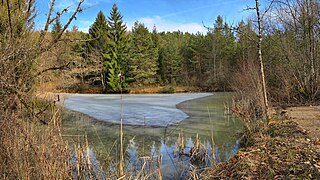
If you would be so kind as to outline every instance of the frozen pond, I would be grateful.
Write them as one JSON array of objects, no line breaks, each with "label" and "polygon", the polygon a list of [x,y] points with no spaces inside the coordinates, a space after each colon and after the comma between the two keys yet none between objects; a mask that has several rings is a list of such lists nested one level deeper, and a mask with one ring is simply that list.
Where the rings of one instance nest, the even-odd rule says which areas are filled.
[{"label": "frozen pond", "polygon": [[[184,151],[188,153],[196,141],[196,137],[199,137],[201,142],[205,147],[207,153],[207,161],[200,167],[205,167],[216,161],[219,162],[225,161],[236,153],[239,148],[238,134],[242,131],[242,121],[225,112],[225,105],[230,105],[232,93],[195,93],[193,94],[167,94],[123,95],[123,120],[127,125],[123,125],[125,154],[127,166],[128,170],[136,167],[139,173],[139,163],[140,157],[162,157],[161,165],[161,169],[163,173],[163,179],[184,179],[182,177],[188,174],[190,167],[201,166],[198,164],[191,162],[189,158],[185,156],[180,156],[176,154],[178,140],[181,135],[185,143]],[[100,162],[104,162],[105,157],[109,157],[117,163],[119,149],[119,133],[120,95],[86,95],[70,94],[65,101],[65,106],[72,110],[81,112],[84,114],[66,111],[63,115],[63,134],[65,139],[76,144],[87,139],[90,146]],[[165,126],[169,124],[175,124],[171,126]]]},{"label": "frozen pond", "polygon": [[[132,125],[161,126],[166,126],[178,123],[189,117],[186,113],[176,108],[176,105],[182,102],[212,95],[212,93],[186,93],[182,94],[144,94],[134,95],[126,94],[122,96],[123,108],[122,114],[123,120],[123,124]],[[113,123],[119,123],[121,108],[121,95],[89,94],[68,94],[64,103],[65,107],[71,110],[81,112],[94,118],[100,120]]]}]

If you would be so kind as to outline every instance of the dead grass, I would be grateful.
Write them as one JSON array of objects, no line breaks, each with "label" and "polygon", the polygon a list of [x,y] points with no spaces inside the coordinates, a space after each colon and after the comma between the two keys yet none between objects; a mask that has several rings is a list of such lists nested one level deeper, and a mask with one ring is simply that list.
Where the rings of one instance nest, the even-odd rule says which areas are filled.
[{"label": "dead grass", "polygon": [[273,120],[263,132],[260,136],[255,136],[255,142],[253,146],[240,150],[237,155],[230,159],[228,162],[216,165],[202,175],[207,179],[320,179],[320,159],[319,155],[320,151],[319,146],[319,141],[310,140],[304,129],[300,128],[297,123],[291,120]]},{"label": "dead grass", "polygon": [[[129,90],[130,94],[148,94],[161,93],[165,86],[150,86],[152,87],[148,87],[130,88]],[[199,92],[199,89],[195,87],[177,86],[178,87],[173,87],[175,88],[174,93],[178,93],[195,92]]]},{"label": "dead grass", "polygon": [[54,115],[53,117],[46,127],[42,126],[39,129],[39,124],[31,121],[26,121],[15,116],[6,116],[6,120],[2,121],[0,125],[1,142],[0,149],[0,173],[4,179],[72,179],[72,173],[70,163],[70,152],[67,144],[62,139],[59,126],[59,123]]}]

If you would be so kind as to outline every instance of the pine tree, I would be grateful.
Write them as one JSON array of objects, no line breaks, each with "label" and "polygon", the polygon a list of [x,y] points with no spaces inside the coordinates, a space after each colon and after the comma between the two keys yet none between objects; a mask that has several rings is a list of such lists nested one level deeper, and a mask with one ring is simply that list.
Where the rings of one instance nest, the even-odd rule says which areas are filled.
[{"label": "pine tree", "polygon": [[157,64],[158,56],[158,50],[152,40],[151,35],[146,27],[142,24],[138,22],[135,22],[132,31],[131,53],[132,55],[130,59],[130,77],[132,77],[135,83],[135,86],[148,85],[152,84],[156,82],[156,76],[158,68]]}]

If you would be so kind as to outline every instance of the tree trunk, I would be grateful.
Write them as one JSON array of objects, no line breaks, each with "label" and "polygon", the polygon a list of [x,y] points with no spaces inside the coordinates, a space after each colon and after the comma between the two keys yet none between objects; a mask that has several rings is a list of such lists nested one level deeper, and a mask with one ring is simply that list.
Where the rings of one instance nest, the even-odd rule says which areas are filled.
[{"label": "tree trunk", "polygon": [[105,72],[106,71],[102,70],[101,75],[101,82],[103,87],[103,91],[105,94],[106,90],[106,79]]},{"label": "tree trunk", "polygon": [[268,101],[266,89],[265,77],[264,72],[264,68],[262,56],[262,25],[260,13],[259,6],[259,0],[255,0],[256,2],[256,10],[258,21],[258,28],[259,32],[258,35],[259,39],[258,44],[258,57],[260,65],[260,69],[262,85],[263,100],[264,104],[264,116],[267,120],[269,118],[268,111]]}]

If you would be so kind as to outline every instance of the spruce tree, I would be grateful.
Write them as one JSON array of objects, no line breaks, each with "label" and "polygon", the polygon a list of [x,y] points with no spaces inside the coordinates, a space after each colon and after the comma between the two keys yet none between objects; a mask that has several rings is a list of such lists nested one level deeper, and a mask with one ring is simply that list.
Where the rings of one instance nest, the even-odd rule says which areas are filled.
[{"label": "spruce tree", "polygon": [[[126,88],[127,86],[125,82],[125,78],[126,77],[122,76],[122,72],[120,71],[120,67],[117,62],[116,59],[113,58],[110,62],[107,62],[108,70],[108,80],[107,84],[109,88],[108,91],[109,92],[120,92],[121,88],[121,82],[122,84],[122,91],[126,91]],[[123,79],[120,79],[120,73],[122,77],[121,78]]]},{"label": "spruce tree", "polygon": [[106,47],[107,35],[106,37],[107,29],[107,23],[106,18],[102,11],[100,9],[100,12],[98,13],[94,23],[92,25],[89,29],[89,31],[90,39],[95,39],[91,41],[90,41],[90,45],[91,45],[93,49],[97,49],[101,54],[106,53]]},{"label": "spruce tree", "polygon": [[132,32],[131,50],[130,67],[130,75],[134,80],[136,84],[134,85],[139,86],[144,85],[148,85],[152,84],[156,82],[156,76],[158,68],[157,64],[158,56],[158,50],[152,40],[151,35],[146,27],[142,23],[135,22]]},{"label": "spruce tree", "polygon": [[[126,84],[124,76],[127,76],[128,72],[128,48],[129,46],[128,42],[128,38],[126,30],[126,26],[123,21],[122,18],[123,18],[118,9],[117,5],[115,4],[114,4],[110,13],[110,16],[108,16],[107,27],[107,40],[106,44],[107,46],[107,50],[104,54],[104,66],[108,73],[108,80],[114,79],[110,77],[112,71],[114,71],[114,68],[118,68],[114,66],[110,66],[110,62],[115,63],[111,61],[115,61],[117,62],[117,66],[119,66],[119,70],[120,72],[121,70],[123,79],[122,89],[125,91],[126,87],[124,85]],[[113,90],[118,90],[110,86],[110,82],[108,82],[109,86],[109,91],[112,90],[115,92],[117,92]]]},{"label": "spruce tree", "polygon": [[127,28],[123,21],[123,17],[120,13],[116,4],[114,4],[110,13],[110,16],[108,16],[107,27],[107,33],[108,41],[107,45],[109,50],[105,53],[109,55],[106,57],[110,57],[109,61],[113,58],[115,58],[114,55],[116,55],[116,58],[122,72],[126,75],[128,71],[128,55],[129,43],[128,45],[129,39],[127,33]]},{"label": "spruce tree", "polygon": [[98,58],[92,61],[99,61],[103,64],[105,64],[106,65],[102,67],[101,72],[101,82],[103,87],[103,91],[106,91],[107,87],[106,88],[107,80],[107,68],[105,60],[104,55],[107,51],[107,47],[106,42],[108,41],[107,38],[107,21],[105,16],[101,10],[100,10],[94,22],[90,28],[89,29],[89,37],[87,38],[92,39],[85,45],[87,45],[88,53],[93,54],[95,54],[95,58]]}]

